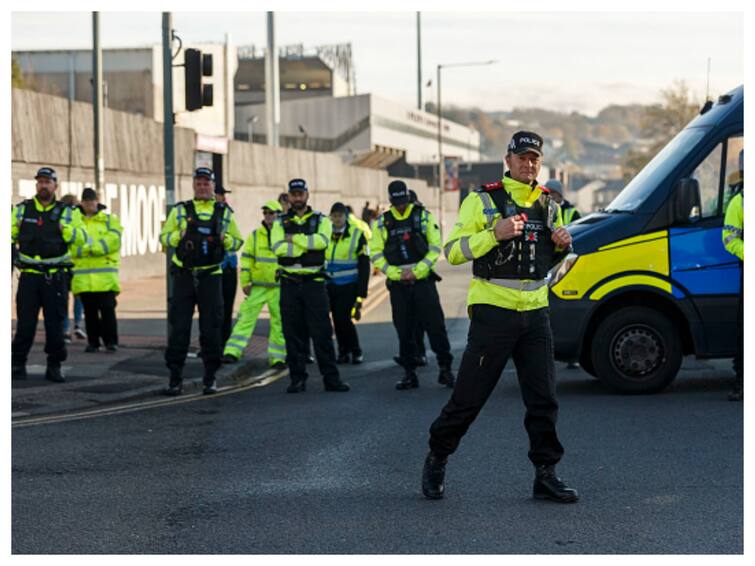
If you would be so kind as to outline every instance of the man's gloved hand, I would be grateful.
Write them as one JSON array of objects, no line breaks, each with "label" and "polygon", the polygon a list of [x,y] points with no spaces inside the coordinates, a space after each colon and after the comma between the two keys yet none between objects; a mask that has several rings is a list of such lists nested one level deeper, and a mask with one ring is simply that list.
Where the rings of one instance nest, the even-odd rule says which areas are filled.
[{"label": "man's gloved hand", "polygon": [[357,297],[356,301],[353,306],[351,312],[351,318],[357,321],[361,319],[361,310],[363,298],[361,297]]}]

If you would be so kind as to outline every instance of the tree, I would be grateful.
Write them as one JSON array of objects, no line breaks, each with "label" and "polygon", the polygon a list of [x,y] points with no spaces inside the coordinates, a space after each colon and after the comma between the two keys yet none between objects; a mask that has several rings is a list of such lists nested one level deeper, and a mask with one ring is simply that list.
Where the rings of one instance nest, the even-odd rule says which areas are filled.
[{"label": "tree", "polygon": [[15,58],[12,58],[12,88],[25,88],[25,83],[23,73],[18,63]]},{"label": "tree", "polygon": [[633,150],[628,151],[622,163],[622,171],[625,179],[629,179],[635,176],[650,159],[655,155],[681,130],[697,115],[701,104],[692,94],[688,85],[682,80],[675,80],[669,88],[660,91],[661,103],[647,107],[642,118],[642,137],[651,140],[651,144],[645,151]]}]

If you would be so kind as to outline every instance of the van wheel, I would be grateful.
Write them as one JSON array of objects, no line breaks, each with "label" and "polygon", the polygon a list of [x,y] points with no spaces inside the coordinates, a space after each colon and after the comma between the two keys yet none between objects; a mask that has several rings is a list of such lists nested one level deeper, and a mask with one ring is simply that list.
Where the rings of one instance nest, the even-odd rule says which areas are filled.
[{"label": "van wheel", "polygon": [[674,380],[680,368],[682,360],[682,344],[680,336],[669,319],[658,311],[644,307],[625,307],[608,316],[598,327],[592,343],[592,361],[599,379],[609,386],[623,393],[651,393],[661,391]]}]

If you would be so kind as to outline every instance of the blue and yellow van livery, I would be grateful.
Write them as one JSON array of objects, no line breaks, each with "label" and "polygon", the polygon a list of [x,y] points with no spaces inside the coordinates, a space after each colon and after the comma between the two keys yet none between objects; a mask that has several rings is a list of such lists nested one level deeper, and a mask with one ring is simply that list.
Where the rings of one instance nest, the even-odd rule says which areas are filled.
[{"label": "blue and yellow van livery", "polygon": [[736,342],[736,316],[742,269],[737,258],[725,251],[721,236],[725,206],[731,196],[730,178],[740,178],[738,154],[744,149],[742,86],[703,107],[699,116],[677,135],[622,191],[606,210],[589,215],[568,226],[574,241],[574,251],[552,275],[550,302],[557,360],[579,361],[585,370],[619,391],[638,393],[662,390],[677,376],[684,354],[705,358],[733,356]]}]

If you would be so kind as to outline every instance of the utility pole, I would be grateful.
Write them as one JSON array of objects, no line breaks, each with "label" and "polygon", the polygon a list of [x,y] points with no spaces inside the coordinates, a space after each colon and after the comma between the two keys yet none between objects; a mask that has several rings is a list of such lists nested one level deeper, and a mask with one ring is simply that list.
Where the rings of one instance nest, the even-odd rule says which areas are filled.
[{"label": "utility pole", "polygon": [[444,178],[443,174],[444,164],[442,148],[441,104],[441,75],[442,65],[437,65],[437,107],[436,105],[438,128],[437,132],[438,150],[438,180],[439,186],[438,190],[439,198],[439,216],[438,221],[441,234],[441,240],[445,236],[444,231]]},{"label": "utility pole", "polygon": [[[172,43],[173,33],[171,12],[162,12],[162,52],[163,74],[163,111],[164,165],[166,206],[166,220],[175,204],[175,166],[174,133],[173,90],[172,71]],[[172,279],[170,275],[170,268],[172,261],[172,248],[165,249],[167,261],[166,267],[167,291],[167,314],[169,310],[173,294]],[[168,336],[170,333],[170,321],[166,318]]]},{"label": "utility pole", "polygon": [[95,188],[99,192],[101,197],[104,189],[104,184],[103,133],[103,86],[102,55],[100,39],[99,12],[92,12],[93,48],[93,72],[92,83],[93,91],[94,147]]},{"label": "utility pole", "polygon": [[270,11],[267,14],[267,48],[265,56],[266,99],[266,115],[267,145],[277,147],[279,146],[280,98],[279,59],[275,39],[275,21],[274,12]]},{"label": "utility pole", "polygon": [[422,110],[422,70],[421,47],[421,14],[418,10],[416,14],[417,40],[417,95],[418,99],[417,106],[418,110]]}]

